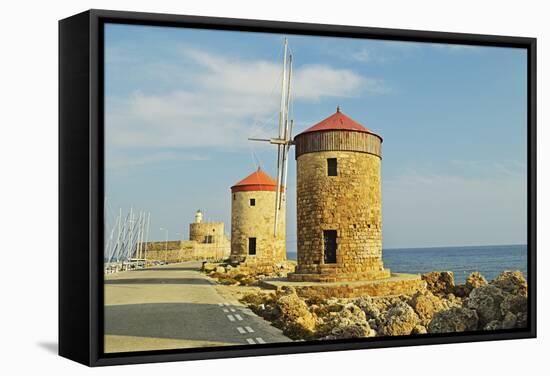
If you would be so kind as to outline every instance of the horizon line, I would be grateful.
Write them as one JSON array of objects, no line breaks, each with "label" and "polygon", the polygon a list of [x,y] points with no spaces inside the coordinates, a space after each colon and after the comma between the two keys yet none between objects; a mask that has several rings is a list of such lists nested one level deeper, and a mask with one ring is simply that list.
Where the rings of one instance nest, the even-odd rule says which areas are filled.
[{"label": "horizon line", "polygon": [[[528,246],[528,243],[515,243],[513,244],[498,244],[476,245],[457,245],[435,246],[424,246],[404,247],[400,247],[382,248],[382,250],[405,250],[405,249],[409,250],[421,249],[444,248],[462,248],[485,247],[492,247],[515,246]],[[287,249],[287,253],[297,253],[297,251],[288,251]]]}]

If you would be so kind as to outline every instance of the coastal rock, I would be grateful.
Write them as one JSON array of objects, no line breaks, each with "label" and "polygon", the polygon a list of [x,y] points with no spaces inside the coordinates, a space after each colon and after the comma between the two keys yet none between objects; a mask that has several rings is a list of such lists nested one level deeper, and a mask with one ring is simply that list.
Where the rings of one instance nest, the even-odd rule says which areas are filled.
[{"label": "coastal rock", "polygon": [[375,302],[374,299],[369,296],[362,296],[354,301],[354,304],[358,306],[366,315],[367,319],[379,321],[381,318],[381,312],[378,306]]},{"label": "coastal rock", "polygon": [[478,272],[472,272],[466,279],[465,283],[462,285],[457,285],[455,289],[455,294],[460,297],[467,297],[473,289],[478,288],[484,286],[488,284],[487,280]]},{"label": "coastal rock", "polygon": [[239,300],[244,303],[254,312],[260,316],[266,319],[271,321],[278,317],[279,313],[275,311],[276,305],[275,307],[276,298],[275,294],[271,293],[253,293],[249,294],[246,294]]},{"label": "coastal rock", "polygon": [[444,299],[441,300],[446,304],[447,307],[445,308],[449,308],[452,306],[461,306],[463,302],[463,298],[459,297],[452,293],[451,293],[446,295],[445,294]]},{"label": "coastal rock", "polygon": [[506,329],[517,327],[518,328],[522,328],[526,327],[527,323],[528,311],[528,300],[526,296],[518,295],[512,295],[508,294],[504,299],[500,306],[503,317],[502,327]]},{"label": "coastal rock", "polygon": [[487,285],[488,283],[481,273],[477,272],[473,272],[469,274],[469,275],[466,279],[465,283],[466,289],[467,287],[470,291],[476,288],[478,288]]},{"label": "coastal rock", "polygon": [[340,339],[359,338],[372,337],[376,336],[376,331],[370,328],[368,322],[364,322],[366,323],[348,325],[340,324],[334,327],[329,335],[322,338],[326,339]]},{"label": "coastal rock", "polygon": [[242,273],[234,274],[236,273],[232,273],[229,275],[233,275],[233,279],[237,281],[242,285],[254,285],[257,281],[257,279],[253,276],[247,273]]},{"label": "coastal rock", "polygon": [[418,325],[414,327],[412,333],[410,334],[417,335],[426,334],[427,332],[426,326]]},{"label": "coastal rock", "polygon": [[516,327],[518,323],[518,319],[517,315],[511,312],[507,312],[504,317],[501,324],[502,329],[511,329]]},{"label": "coastal rock", "polygon": [[[334,297],[327,299],[321,296],[311,296],[306,299],[297,295],[296,289],[288,286],[279,288],[275,293],[258,293],[241,299],[256,313],[280,328],[289,337],[296,340],[356,338],[378,336],[419,335],[427,333],[446,333],[470,331],[482,329],[487,330],[508,329],[526,327],[528,316],[527,284],[522,274],[518,272],[504,272],[489,284],[480,273],[476,272],[470,274],[463,285],[455,286],[453,274],[449,272],[426,273],[423,277],[429,287],[421,289],[411,296],[399,295],[375,297],[363,296],[356,298],[342,298]],[[246,278],[259,276],[255,274],[234,275],[234,270],[228,270],[225,276],[230,274],[243,285]],[[214,273],[210,275],[222,281],[224,274]]]},{"label": "coastal rock", "polygon": [[401,295],[397,296],[391,296],[373,297],[372,299],[372,303],[380,312],[384,312],[388,310],[393,306],[397,304],[402,302],[406,303],[409,300],[407,296]]},{"label": "coastal rock", "polygon": [[483,330],[497,330],[502,328],[502,324],[501,321],[497,320],[493,320],[485,325],[483,328]]},{"label": "coastal rock", "polygon": [[453,272],[447,271],[443,271],[439,272],[436,271],[425,274],[422,274],[421,278],[425,281],[427,285],[427,289],[436,295],[445,295],[451,293],[453,293],[455,289],[454,276]]},{"label": "coastal rock", "polygon": [[489,323],[495,320],[500,321],[504,315],[501,313],[501,305],[505,298],[504,292],[493,285],[487,285],[472,290],[472,291],[465,301],[465,306],[476,311],[479,319],[479,323],[481,327],[485,327]]},{"label": "coastal rock", "polygon": [[292,292],[287,290],[276,302],[277,317],[275,321],[276,325],[283,330],[283,333],[289,337],[295,339],[308,338],[312,335],[316,325],[316,318],[309,310],[305,301]]},{"label": "coastal rock", "polygon": [[522,313],[527,313],[528,307],[528,301],[527,296],[506,294],[500,306],[502,316],[506,315],[506,313],[510,312],[515,314]]},{"label": "coastal rock", "polygon": [[328,316],[323,321],[323,325],[320,329],[318,335],[326,339],[337,339],[354,338],[371,337],[376,335],[376,332],[370,327],[365,314],[362,309],[353,303],[348,303],[338,312],[330,312]]},{"label": "coastal rock", "polygon": [[215,271],[217,267],[217,264],[215,264],[206,262],[202,264],[202,271],[206,272],[204,273],[209,273]]},{"label": "coastal rock", "polygon": [[435,313],[444,309],[447,308],[446,304],[438,297],[434,295],[428,290],[426,291],[420,291],[415,294],[408,302],[418,316],[421,324],[425,326],[428,325],[432,318]]},{"label": "coastal rock", "polygon": [[524,313],[518,313],[516,316],[516,323],[515,327],[518,328],[526,328],[527,326],[527,321],[528,317],[527,313],[523,314]]},{"label": "coastal rock", "polygon": [[280,294],[285,295],[297,295],[296,289],[294,287],[290,286],[284,286],[279,290]]},{"label": "coastal rock", "polygon": [[460,332],[476,330],[478,325],[478,316],[475,310],[462,307],[453,307],[448,310],[437,312],[429,323],[428,328],[428,333],[443,333]]},{"label": "coastal rock", "polygon": [[404,335],[409,335],[420,322],[418,317],[412,307],[403,302],[399,302],[394,305],[384,314],[383,325],[381,329],[381,335],[389,336]]},{"label": "coastal rock", "polygon": [[498,276],[495,280],[491,281],[491,285],[495,286],[504,291],[510,294],[523,296],[526,297],[527,295],[527,282],[523,274],[519,271],[505,271]]}]

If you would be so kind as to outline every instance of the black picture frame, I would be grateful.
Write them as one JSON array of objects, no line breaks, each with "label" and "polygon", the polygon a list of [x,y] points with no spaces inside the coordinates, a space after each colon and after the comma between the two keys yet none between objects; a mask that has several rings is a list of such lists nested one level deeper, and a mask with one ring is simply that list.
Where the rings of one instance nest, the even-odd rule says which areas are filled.
[{"label": "black picture frame", "polygon": [[[59,355],[89,366],[218,358],[375,348],[528,338],[536,337],[536,38],[455,33],[268,21],[100,10],[90,10],[59,21]],[[398,337],[310,342],[302,342],[174,350],[104,354],[102,348],[103,328],[103,250],[101,246],[103,237],[102,208],[103,196],[103,27],[105,22],[116,23],[278,33],[423,42],[454,43],[474,45],[525,48],[528,56],[527,174],[528,278],[529,318],[527,329],[501,330],[438,335],[429,334],[418,337]]]}]

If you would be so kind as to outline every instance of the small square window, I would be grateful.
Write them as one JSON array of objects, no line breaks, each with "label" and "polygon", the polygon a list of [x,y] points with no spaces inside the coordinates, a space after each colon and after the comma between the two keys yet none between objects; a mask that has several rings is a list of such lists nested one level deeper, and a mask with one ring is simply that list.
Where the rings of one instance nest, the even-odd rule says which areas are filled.
[{"label": "small square window", "polygon": [[252,198],[250,200],[250,206],[255,206],[256,201],[254,200],[256,199]]},{"label": "small square window", "polygon": [[328,176],[337,176],[337,159],[335,158],[328,158],[327,161],[327,168]]}]

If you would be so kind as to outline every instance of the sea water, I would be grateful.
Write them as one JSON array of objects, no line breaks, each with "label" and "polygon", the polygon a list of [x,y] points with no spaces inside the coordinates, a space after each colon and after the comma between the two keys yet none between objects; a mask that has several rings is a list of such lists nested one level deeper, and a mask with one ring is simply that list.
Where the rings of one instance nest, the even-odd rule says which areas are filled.
[{"label": "sea water", "polygon": [[[416,274],[434,271],[453,271],[456,284],[464,283],[465,279],[471,272],[478,271],[489,281],[495,278],[504,270],[520,270],[527,278],[527,245],[500,245],[497,246],[438,247],[426,248],[415,248],[383,249],[383,264],[393,272],[410,273]],[[288,258],[296,261],[296,253],[288,252]]]}]

